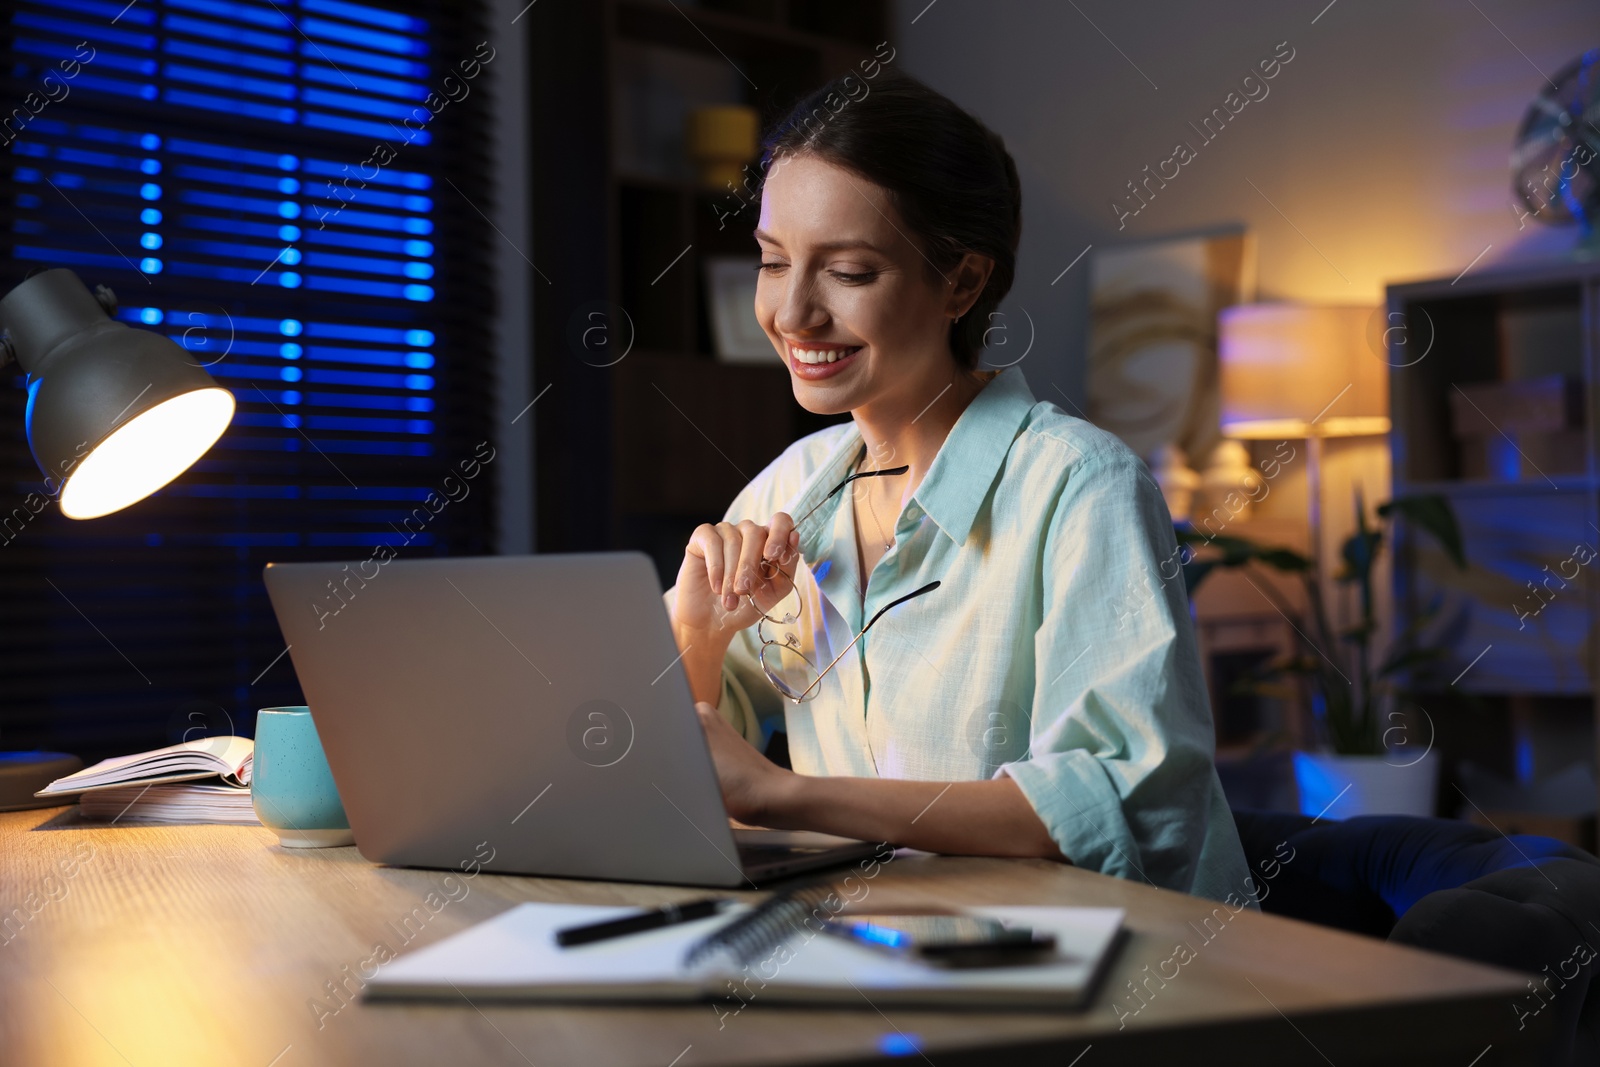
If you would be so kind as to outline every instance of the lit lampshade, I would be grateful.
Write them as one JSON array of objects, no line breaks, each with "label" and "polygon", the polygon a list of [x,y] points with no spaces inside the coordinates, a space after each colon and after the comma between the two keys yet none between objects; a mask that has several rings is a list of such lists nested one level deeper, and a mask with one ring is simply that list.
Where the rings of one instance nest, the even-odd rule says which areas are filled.
[{"label": "lit lampshade", "polygon": [[1367,344],[1366,333],[1375,309],[1370,306],[1311,305],[1290,303],[1264,303],[1230,306],[1219,314],[1221,429],[1225,437],[1269,439],[1386,434],[1389,430],[1387,365]]},{"label": "lit lampshade", "polygon": [[0,300],[0,365],[14,357],[28,376],[27,431],[31,451],[64,515],[77,519],[94,518],[120,510],[166,485],[207,452],[231,422],[235,399],[167,337],[112,321],[107,309],[69,269],[53,269],[34,274]]},{"label": "lit lampshade", "polygon": [[709,188],[721,190],[730,185],[736,186],[745,180],[743,166],[758,156],[759,115],[755,108],[741,105],[701,107],[689,113],[686,120],[686,153],[699,165],[702,184]]}]

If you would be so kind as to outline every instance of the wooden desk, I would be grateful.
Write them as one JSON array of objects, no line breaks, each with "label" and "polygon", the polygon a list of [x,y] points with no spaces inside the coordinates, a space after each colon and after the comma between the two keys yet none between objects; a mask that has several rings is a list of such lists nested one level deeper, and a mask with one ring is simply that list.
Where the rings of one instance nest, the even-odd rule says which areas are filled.
[{"label": "wooden desk", "polygon": [[[1496,1047],[1475,1064],[1540,1063],[1534,1027],[1506,1041],[1512,1001],[1526,990],[1521,976],[1251,912],[1214,918],[1208,902],[1051,863],[912,856],[896,858],[878,870],[863,901],[875,907],[934,902],[1113,905],[1128,908],[1131,935],[1090,1010],[1069,1015],[984,1013],[768,1008],[756,1001],[721,1024],[710,1005],[553,1007],[457,1003],[364,1005],[352,997],[378,942],[399,950],[424,946],[525,900],[642,904],[700,896],[695,890],[385,868],[363,862],[354,849],[284,850],[264,828],[202,826],[145,828],[86,824],[73,808],[0,814],[0,1061],[12,1067],[168,1067],[438,1064],[637,1067],[868,1062],[912,1038],[926,1063],[1103,1067],[1110,1064],[1470,1064],[1492,1042]],[[1148,977],[1147,1002],[1136,1015],[1118,1016],[1140,1005],[1127,983]],[[1193,959],[1167,964],[1180,941],[1192,947]]]}]

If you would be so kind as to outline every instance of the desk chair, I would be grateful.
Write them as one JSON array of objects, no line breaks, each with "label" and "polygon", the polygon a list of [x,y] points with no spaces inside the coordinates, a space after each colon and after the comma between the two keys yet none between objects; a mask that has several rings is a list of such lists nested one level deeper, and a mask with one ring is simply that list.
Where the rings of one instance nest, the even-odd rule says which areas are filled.
[{"label": "desk chair", "polygon": [[1260,887],[1264,911],[1537,975],[1527,995],[1506,1005],[1505,1042],[1512,1044],[1532,1017],[1549,1012],[1557,1038],[1550,1063],[1600,1064],[1600,860],[1580,849],[1537,835],[1511,835],[1453,820],[1400,816],[1362,816],[1338,822],[1290,813],[1235,810],[1234,817],[1248,861]]}]

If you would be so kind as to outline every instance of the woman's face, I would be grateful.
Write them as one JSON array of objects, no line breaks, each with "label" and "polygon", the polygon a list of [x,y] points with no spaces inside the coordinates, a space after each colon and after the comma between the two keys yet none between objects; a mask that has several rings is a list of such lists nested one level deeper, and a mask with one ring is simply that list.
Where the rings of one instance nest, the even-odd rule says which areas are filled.
[{"label": "woman's face", "polygon": [[886,191],[845,169],[812,156],[788,156],[772,164],[764,188],[756,237],[763,253],[754,308],[758,319],[790,373],[795,398],[807,410],[821,414],[841,413],[886,400],[927,403],[926,386],[933,381],[948,382],[955,369],[948,342],[949,323],[975,296],[962,284],[946,284],[910,237]]}]

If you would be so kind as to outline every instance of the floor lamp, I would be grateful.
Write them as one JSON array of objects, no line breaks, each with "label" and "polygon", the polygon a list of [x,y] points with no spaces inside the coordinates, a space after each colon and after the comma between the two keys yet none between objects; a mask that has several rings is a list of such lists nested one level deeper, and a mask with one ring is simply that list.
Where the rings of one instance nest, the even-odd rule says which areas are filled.
[{"label": "floor lamp", "polygon": [[[36,271],[0,300],[0,369],[15,362],[27,378],[26,432],[32,454],[44,477],[45,495],[56,498],[63,514],[74,519],[95,518],[121,510],[165,486],[208,451],[232,420],[236,400],[168,337],[113,321],[115,298],[103,285],[92,295],[74,272],[62,268]],[[82,766],[77,757],[45,752],[0,752],[0,811],[59,803],[31,795],[50,781]]]},{"label": "floor lamp", "polygon": [[1323,588],[1322,516],[1323,442],[1326,438],[1388,434],[1388,363],[1368,342],[1368,331],[1376,315],[1373,306],[1261,303],[1232,306],[1219,313],[1218,331],[1222,434],[1228,438],[1270,440],[1301,439],[1305,444],[1310,548],[1314,580]]}]

